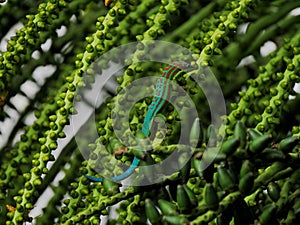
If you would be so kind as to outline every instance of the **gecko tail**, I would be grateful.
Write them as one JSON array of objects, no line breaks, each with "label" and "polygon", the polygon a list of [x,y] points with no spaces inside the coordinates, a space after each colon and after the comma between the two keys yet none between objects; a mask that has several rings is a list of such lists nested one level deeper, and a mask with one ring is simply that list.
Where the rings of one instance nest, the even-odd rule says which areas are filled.
[{"label": "gecko tail", "polygon": [[114,177],[111,179],[114,181],[119,181],[124,179],[128,177],[133,173],[135,169],[138,165],[140,161],[141,160],[135,157],[134,158],[131,164],[127,170],[122,174]]},{"label": "gecko tail", "polygon": [[[129,167],[123,174],[113,177],[112,178],[113,181],[119,181],[124,179],[128,177],[133,173],[135,169],[138,165],[140,161],[141,160],[135,157],[134,158],[130,166]],[[87,175],[85,175],[85,177],[93,181],[98,182],[102,182],[103,180],[103,178],[99,178]]]},{"label": "gecko tail", "polygon": [[84,175],[85,177],[96,182],[102,182],[103,180],[103,178],[100,178],[87,175]]}]

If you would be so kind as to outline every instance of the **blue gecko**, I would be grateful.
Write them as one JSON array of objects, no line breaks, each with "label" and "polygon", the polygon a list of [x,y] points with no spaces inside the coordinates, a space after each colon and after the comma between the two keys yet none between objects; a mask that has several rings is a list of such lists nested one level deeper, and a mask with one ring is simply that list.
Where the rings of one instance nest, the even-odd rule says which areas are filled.
[{"label": "blue gecko", "polygon": [[[146,114],[143,124],[142,128],[142,132],[145,136],[149,135],[153,119],[160,109],[165,105],[167,96],[168,96],[169,92],[170,85],[170,81],[175,79],[179,75],[182,70],[187,68],[191,65],[187,63],[183,62],[172,62],[169,66],[165,67],[159,79],[157,80],[155,96]],[[124,179],[130,176],[138,165],[140,161],[136,156],[129,167],[124,173],[117,176],[112,177],[112,181],[119,181]],[[84,175],[88,178],[94,181],[98,182],[102,182],[104,178],[99,178],[87,175]]]}]

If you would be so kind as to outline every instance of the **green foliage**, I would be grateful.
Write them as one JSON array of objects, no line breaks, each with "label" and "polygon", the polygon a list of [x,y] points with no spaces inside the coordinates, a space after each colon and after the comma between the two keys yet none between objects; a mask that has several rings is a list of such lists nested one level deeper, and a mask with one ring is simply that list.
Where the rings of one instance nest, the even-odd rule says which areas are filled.
[{"label": "green foliage", "polygon": [[[292,224],[300,220],[300,162],[299,141],[300,131],[299,94],[293,89],[300,80],[300,16],[289,13],[300,6],[300,1],[221,0],[205,1],[171,0],[126,0],[104,1],[84,0],[29,0],[25,1],[8,0],[0,2],[0,40],[6,47],[0,54],[0,154],[0,224],[24,224],[31,221],[36,224],[99,224],[107,216],[108,224]],[[189,147],[176,144],[180,130],[180,120],[178,112],[169,103],[158,116],[166,123],[166,129],[158,129],[156,134],[151,135],[162,142],[149,152],[134,148],[128,148],[117,139],[112,126],[112,104],[117,101],[118,92],[122,103],[122,90],[135,79],[151,75],[159,76],[160,63],[139,63],[140,59],[145,57],[145,46],[141,44],[126,60],[127,66],[118,78],[116,92],[107,92],[111,95],[96,109],[95,120],[99,137],[89,143],[79,143],[88,147],[91,152],[89,161],[83,158],[74,137],[66,132],[71,116],[75,112],[73,100],[81,97],[76,91],[81,87],[89,87],[95,80],[88,70],[97,58],[115,47],[135,41],[148,41],[152,40],[169,41],[185,47],[192,52],[192,66],[198,67],[207,65],[211,67],[223,91],[228,113],[222,117],[224,124],[219,131],[211,125],[210,110],[204,94],[188,75],[184,75],[176,80],[195,102],[199,116],[188,133],[191,142],[195,144],[192,157],[181,170],[168,176],[161,182],[146,187],[120,185],[104,178],[103,183],[90,181],[84,174],[96,175],[94,166],[99,158],[106,158],[108,153],[129,166],[135,155],[141,160],[141,165],[161,162],[176,149],[183,150]],[[124,134],[131,132],[137,137],[152,98],[145,98],[134,105],[129,117],[130,128]],[[216,156],[208,144],[208,135],[216,135],[216,141],[224,130],[225,137]],[[47,205],[39,216],[32,218],[32,213],[42,200],[47,201]],[[30,83],[37,87],[37,94],[31,94],[24,90],[24,85]],[[260,49],[266,42],[274,45],[272,53],[266,54]],[[48,76],[40,73],[38,69],[49,65],[55,70]],[[106,166],[116,175],[124,172],[108,162]],[[16,103],[15,98],[20,98],[27,102],[23,108]],[[179,101],[179,108],[184,111],[188,107],[184,101]],[[145,168],[144,179],[155,175]],[[102,70],[110,67],[106,62],[99,62]],[[48,189],[54,193],[46,199],[43,194]],[[116,208],[117,216],[111,216],[112,207]],[[242,60],[249,56],[253,57],[248,63]],[[16,33],[12,36],[5,36],[9,31]],[[122,56],[112,61],[122,62]],[[87,130],[84,135],[89,136],[91,132]],[[64,146],[61,140],[67,140]]]}]

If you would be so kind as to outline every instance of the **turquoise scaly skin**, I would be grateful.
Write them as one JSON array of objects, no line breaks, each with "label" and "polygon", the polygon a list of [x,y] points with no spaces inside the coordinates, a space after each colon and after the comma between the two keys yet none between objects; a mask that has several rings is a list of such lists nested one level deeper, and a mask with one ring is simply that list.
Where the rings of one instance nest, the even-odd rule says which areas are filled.
[{"label": "turquoise scaly skin", "polygon": [[[145,136],[149,136],[150,130],[152,123],[154,117],[165,104],[166,103],[166,99],[169,93],[170,89],[170,81],[176,79],[180,75],[182,70],[190,67],[190,64],[180,61],[182,62],[172,62],[169,66],[165,67],[160,77],[157,81],[155,92],[155,96],[146,114],[143,124],[142,128],[142,132]],[[129,167],[124,173],[117,176],[112,177],[112,181],[120,181],[130,176],[138,165],[140,161],[136,156]],[[84,175],[89,179],[98,182],[102,182],[104,178],[99,178],[87,175]]]}]

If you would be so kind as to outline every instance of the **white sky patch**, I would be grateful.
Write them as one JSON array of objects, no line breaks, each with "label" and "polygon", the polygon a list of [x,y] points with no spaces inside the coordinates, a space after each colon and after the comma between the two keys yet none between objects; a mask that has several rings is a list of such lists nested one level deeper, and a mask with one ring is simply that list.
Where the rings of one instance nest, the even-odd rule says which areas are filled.
[{"label": "white sky patch", "polygon": [[14,105],[17,110],[17,111],[22,112],[25,108],[26,107],[29,105],[29,99],[24,96],[20,94],[17,94],[17,95],[11,98],[10,97],[10,102]]},{"label": "white sky patch", "polygon": [[3,147],[7,141],[8,138],[15,125],[15,124],[19,117],[19,115],[17,111],[9,107],[5,106],[4,109],[4,111],[10,116],[5,119],[5,120],[0,122],[0,130],[2,133],[0,136],[0,147]]},{"label": "white sky patch", "polygon": [[40,88],[36,83],[30,80],[27,80],[26,82],[22,84],[20,88],[22,92],[24,92],[27,96],[28,97],[31,99],[33,99],[39,90]]},{"label": "white sky patch", "polygon": [[24,119],[23,121],[25,122],[23,123],[29,126],[31,126],[34,122],[36,119],[36,118],[33,112],[32,112],[28,114],[27,114]]},{"label": "white sky patch", "polygon": [[242,24],[238,26],[237,33],[240,34],[245,34],[247,30],[249,23],[244,23],[246,24]]},{"label": "white sky patch", "polygon": [[0,39],[0,50],[1,52],[5,52],[6,50],[7,42],[11,37],[16,35],[16,31],[20,29],[25,26],[21,23],[18,23],[11,27],[11,28],[8,32],[2,39],[1,41]]},{"label": "white sky patch", "polygon": [[298,93],[300,93],[300,83],[296,83],[294,87],[294,91]]},{"label": "white sky patch", "polygon": [[275,43],[271,41],[266,41],[268,42],[265,42],[263,46],[260,49],[260,54],[264,57],[268,55],[272,52],[276,50],[277,48],[276,44]]},{"label": "white sky patch", "polygon": [[52,44],[52,40],[51,39],[47,39],[45,43],[41,44],[41,47],[44,52],[50,51],[49,50]]},{"label": "white sky patch", "polygon": [[300,7],[297,8],[292,10],[289,14],[295,16],[296,16],[300,15]]},{"label": "white sky patch", "polygon": [[41,54],[40,51],[36,50],[31,54],[33,55],[31,55],[33,59],[37,59],[36,60],[40,58]]},{"label": "white sky patch", "polygon": [[243,58],[238,65],[237,68],[242,67],[246,65],[248,65],[254,62],[255,62],[255,58],[251,55],[248,56]]},{"label": "white sky patch", "polygon": [[47,65],[45,66],[40,66],[35,69],[32,75],[33,79],[34,78],[38,85],[42,86],[45,82],[47,77],[49,77],[55,72],[56,68],[55,66],[51,65]]},{"label": "white sky patch", "polygon": [[60,37],[64,36],[67,32],[67,27],[63,25],[58,29],[57,28],[56,32],[58,36],[59,37]]}]

